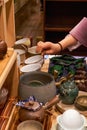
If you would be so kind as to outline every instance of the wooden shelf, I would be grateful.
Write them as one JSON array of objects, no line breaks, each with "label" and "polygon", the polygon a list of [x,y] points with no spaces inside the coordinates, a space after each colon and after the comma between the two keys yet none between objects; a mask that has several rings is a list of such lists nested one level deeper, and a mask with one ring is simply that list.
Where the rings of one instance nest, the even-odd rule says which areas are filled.
[{"label": "wooden shelf", "polygon": [[15,49],[9,48],[8,49],[7,54],[5,56],[1,61],[0,59],[0,89],[4,87],[5,88],[8,90],[8,94],[6,104],[5,104],[3,109],[1,110],[0,111],[0,129],[3,130],[9,130],[8,126],[8,122],[9,124],[12,116],[13,115],[11,115],[14,110],[15,106],[14,107],[14,102],[17,101],[18,95],[18,90],[19,76],[17,64],[17,55],[15,51],[13,50]]},{"label": "wooden shelf", "polygon": [[4,1],[0,1],[0,39],[4,40],[7,44],[9,46],[7,47],[12,47],[14,45],[15,41],[15,26],[14,11],[14,0],[2,0]]},{"label": "wooden shelf", "polygon": [[[18,70],[16,60],[17,60],[17,56],[16,52],[13,52],[15,51],[11,48],[8,48],[8,49],[7,53],[3,60],[0,60],[0,69],[1,67],[0,72],[0,90],[4,85],[4,87],[8,87],[8,88],[10,91],[10,96],[14,96],[13,97],[17,96],[17,91],[19,91],[15,88],[18,86]],[[10,85],[10,86],[7,85],[11,84]],[[11,77],[11,81],[10,79]],[[10,87],[12,88],[9,88]]]}]

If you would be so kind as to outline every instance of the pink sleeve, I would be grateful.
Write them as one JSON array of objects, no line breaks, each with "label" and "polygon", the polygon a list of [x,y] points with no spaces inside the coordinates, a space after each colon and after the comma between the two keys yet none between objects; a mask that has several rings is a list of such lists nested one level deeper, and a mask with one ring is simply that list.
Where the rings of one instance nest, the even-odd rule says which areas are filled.
[{"label": "pink sleeve", "polygon": [[82,44],[87,47],[87,18],[85,17],[69,32],[73,37],[74,37]]}]

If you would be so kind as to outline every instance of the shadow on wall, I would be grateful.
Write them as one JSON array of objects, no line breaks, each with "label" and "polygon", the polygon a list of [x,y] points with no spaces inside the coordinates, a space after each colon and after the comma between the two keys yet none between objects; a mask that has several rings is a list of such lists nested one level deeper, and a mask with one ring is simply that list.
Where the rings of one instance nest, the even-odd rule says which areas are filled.
[{"label": "shadow on wall", "polygon": [[[28,21],[30,17],[31,18],[30,16],[38,12],[40,12],[40,9],[41,5],[40,0],[26,0],[26,4],[24,4],[24,2],[21,4],[20,4],[21,2],[20,1],[25,1],[23,0],[19,0],[19,2],[16,3],[15,1],[15,12],[16,10],[15,17],[15,23],[16,29],[20,27],[20,24],[21,26],[23,22],[28,19]],[[17,10],[18,7],[20,8],[18,9]],[[18,5],[16,4],[18,3]],[[20,5],[20,7],[18,6]]]}]

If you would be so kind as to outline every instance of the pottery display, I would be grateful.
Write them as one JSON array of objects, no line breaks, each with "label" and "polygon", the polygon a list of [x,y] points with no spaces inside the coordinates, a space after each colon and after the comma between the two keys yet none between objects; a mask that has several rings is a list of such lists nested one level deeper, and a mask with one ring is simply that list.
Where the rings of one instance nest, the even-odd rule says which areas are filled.
[{"label": "pottery display", "polygon": [[69,80],[65,82],[60,85],[59,91],[60,95],[60,99],[62,100],[62,103],[67,104],[73,104],[75,100],[78,95],[79,90],[74,81],[75,80]]},{"label": "pottery display", "polygon": [[[48,70],[48,72],[52,74],[53,75],[54,75],[56,83],[58,80],[59,82],[62,77],[66,77],[68,75],[73,75],[73,78],[76,72],[76,70],[81,69],[85,70],[86,68],[86,62],[85,57],[75,57],[71,55],[67,54],[63,54],[65,55],[55,56],[51,58],[50,57],[50,62]],[[55,73],[56,71],[56,75]]]},{"label": "pottery display", "polygon": [[52,75],[46,72],[37,71],[33,71],[33,72],[26,73],[20,76],[19,87],[19,93],[18,91],[19,98],[23,100],[23,99],[27,99],[29,96],[33,96],[40,102],[45,103],[54,98],[56,94],[56,90],[55,81]]}]

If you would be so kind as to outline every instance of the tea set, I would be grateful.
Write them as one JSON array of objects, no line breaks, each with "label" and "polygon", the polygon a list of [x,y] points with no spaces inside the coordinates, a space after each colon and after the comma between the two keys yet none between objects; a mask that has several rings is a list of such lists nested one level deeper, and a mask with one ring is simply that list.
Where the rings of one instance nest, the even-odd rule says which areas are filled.
[{"label": "tea set", "polygon": [[[20,86],[22,82],[22,86],[20,87],[19,88],[21,92],[22,90],[22,88],[24,85],[29,87],[38,89],[38,87],[39,86],[39,88],[45,88],[45,86],[46,86],[50,89],[46,91],[51,91],[50,86],[52,81],[53,83],[51,87],[55,87],[57,85],[54,96],[50,99],[52,100],[45,101],[44,104],[42,100],[37,100],[37,99],[39,95],[33,99],[34,100],[30,100],[24,101],[29,97],[27,96],[21,98],[24,100],[21,100],[23,104],[22,105],[19,112],[19,116],[21,121],[23,122],[26,120],[36,120],[40,122],[41,123],[43,122],[45,113],[46,113],[46,108],[47,109],[51,107],[57,103],[61,100],[62,102],[63,103],[67,105],[76,104],[75,107],[80,108],[76,106],[78,105],[77,104],[79,96],[78,97],[79,89],[73,77],[74,73],[75,75],[76,68],[84,67],[85,65],[85,61],[81,66],[80,61],[83,62],[84,60],[84,58],[83,58],[76,60],[74,59],[74,65],[73,70],[70,70],[69,76],[66,76],[66,73],[62,73],[62,69],[61,67],[55,66],[55,68],[53,71],[53,66],[52,61],[53,63],[56,59],[52,59],[49,70],[49,75],[53,77],[50,81],[49,78],[45,78],[45,77],[47,74],[45,71],[46,75],[45,74],[43,80],[41,80],[39,84],[35,86],[31,86],[34,84],[35,84],[35,78],[37,82],[38,81],[41,79],[42,79],[41,76],[43,72],[39,71],[30,72],[30,74],[28,73],[26,73],[22,75],[21,74],[20,83],[19,82]],[[67,110],[57,117],[57,122],[55,130],[85,130],[84,125],[85,125],[85,121],[86,119],[84,115],[82,115],[77,111],[73,109],[68,109],[70,110]],[[66,66],[66,69],[70,64],[72,68],[71,61],[73,64],[73,60],[72,58],[69,64],[69,62],[63,63],[64,59],[63,61],[61,61],[60,65]],[[31,75],[31,77],[33,77],[37,74],[38,75],[33,79],[34,83],[31,83],[33,81],[29,81],[30,83],[25,85],[26,81],[29,79],[33,80],[30,78],[28,78],[28,74],[29,76]],[[31,95],[28,96],[34,96],[36,95],[33,95],[38,92],[33,92],[35,93]],[[86,106],[85,111],[86,109],[87,111],[87,102],[85,105]],[[45,98],[44,97],[43,94],[42,92],[41,97]],[[46,103],[48,103],[48,104],[47,108],[46,107]],[[45,80],[47,79],[46,83],[45,84]],[[36,77],[40,78],[38,79],[36,79]],[[54,70],[56,70],[55,72],[54,74]],[[84,111],[83,109],[79,109],[82,110]],[[61,68],[60,69],[60,70],[57,69]],[[24,91],[22,92],[26,91],[23,89]],[[40,94],[40,91],[39,93],[37,94]],[[59,95],[58,96],[58,97],[55,96]],[[51,102],[51,103],[48,102],[52,101]],[[67,57],[66,55],[65,58]],[[59,59],[57,62],[58,63]],[[28,88],[27,91],[28,93]],[[69,56],[68,58],[70,58]],[[64,74],[62,75],[60,74]],[[62,76],[62,78],[60,77]],[[49,106],[50,103],[50,107]],[[26,61],[27,63],[27,60]],[[43,90],[44,92],[44,89]],[[48,95],[49,97],[49,94]],[[85,99],[86,101],[86,98]],[[73,123],[70,123],[71,122]]]}]

